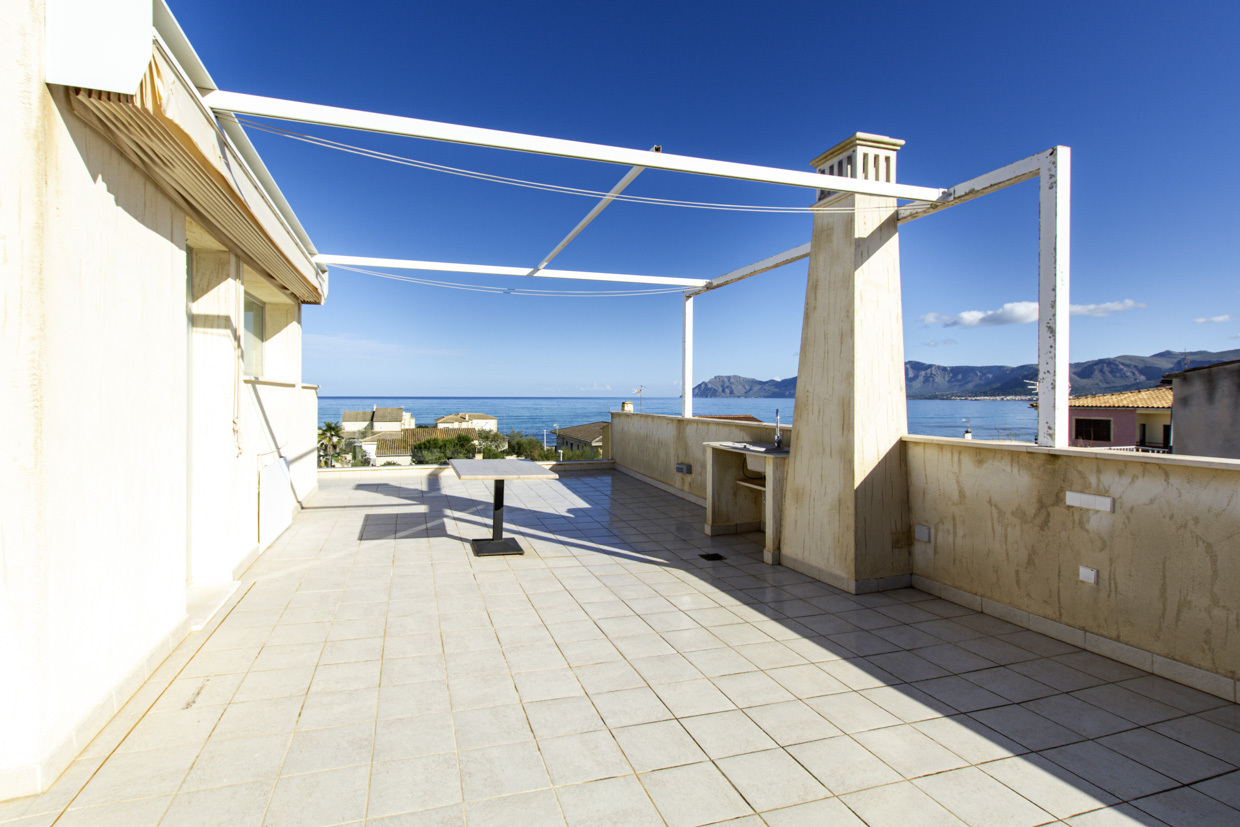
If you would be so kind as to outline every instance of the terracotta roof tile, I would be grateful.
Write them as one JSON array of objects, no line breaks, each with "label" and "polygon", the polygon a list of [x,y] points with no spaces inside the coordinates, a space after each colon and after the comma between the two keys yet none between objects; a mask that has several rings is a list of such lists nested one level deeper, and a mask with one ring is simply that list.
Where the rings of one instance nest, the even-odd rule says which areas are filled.
[{"label": "terracotta roof tile", "polygon": [[601,438],[603,430],[611,424],[607,421],[597,421],[595,422],[561,428],[553,430],[552,433],[564,436],[584,442],[591,443]]},{"label": "terracotta roof tile", "polygon": [[1069,406],[1075,408],[1123,408],[1168,409],[1172,407],[1173,395],[1171,386],[1161,385],[1151,388],[1070,398]]}]

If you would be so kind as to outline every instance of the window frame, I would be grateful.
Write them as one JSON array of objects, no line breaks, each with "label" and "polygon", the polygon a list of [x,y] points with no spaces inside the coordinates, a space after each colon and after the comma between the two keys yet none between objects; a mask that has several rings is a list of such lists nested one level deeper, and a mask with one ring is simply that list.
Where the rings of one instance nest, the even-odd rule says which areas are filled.
[{"label": "window frame", "polygon": [[[247,291],[243,291],[242,314],[242,351],[243,371],[245,375],[261,378],[264,373],[263,345],[266,339],[266,303]],[[257,320],[258,324],[252,327],[251,320]]]}]

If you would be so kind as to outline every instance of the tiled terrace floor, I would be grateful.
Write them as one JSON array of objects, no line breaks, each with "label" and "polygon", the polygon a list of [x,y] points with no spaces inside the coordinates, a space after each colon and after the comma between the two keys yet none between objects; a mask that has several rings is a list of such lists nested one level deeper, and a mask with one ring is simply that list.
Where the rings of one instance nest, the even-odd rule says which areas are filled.
[{"label": "tiled terrace floor", "polygon": [[[487,534],[490,485],[406,474],[324,477],[308,508],[247,574],[252,585],[217,628],[192,635],[48,794],[0,805],[0,819],[33,824],[257,824],[694,825],[728,821],[744,825],[951,824],[1240,824],[1240,707],[913,590],[855,597],[761,560],[753,537],[706,538],[702,509],[619,474],[603,472],[508,485],[509,518],[531,547],[526,557],[475,559],[462,538]],[[699,557],[710,550],[727,558],[713,563]]]}]

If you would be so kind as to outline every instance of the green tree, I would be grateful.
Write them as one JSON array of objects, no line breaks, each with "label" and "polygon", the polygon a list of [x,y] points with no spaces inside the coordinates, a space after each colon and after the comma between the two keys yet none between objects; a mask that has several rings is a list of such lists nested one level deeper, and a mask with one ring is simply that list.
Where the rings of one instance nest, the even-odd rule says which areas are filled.
[{"label": "green tree", "polygon": [[320,467],[334,467],[336,455],[343,440],[343,432],[341,422],[324,421],[318,431],[318,447],[320,463]]}]

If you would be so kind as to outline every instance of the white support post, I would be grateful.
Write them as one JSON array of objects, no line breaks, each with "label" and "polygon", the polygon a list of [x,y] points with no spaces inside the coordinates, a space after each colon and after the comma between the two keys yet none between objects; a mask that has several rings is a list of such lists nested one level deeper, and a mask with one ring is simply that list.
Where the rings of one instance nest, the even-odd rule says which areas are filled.
[{"label": "white support post", "polygon": [[1070,310],[1069,287],[1070,252],[1070,147],[1057,146],[1047,154],[1039,176],[1039,351],[1037,444],[1049,447],[1066,447],[1069,441],[1068,420],[1070,372],[1069,363],[1069,324]]},{"label": "white support post", "polygon": [[693,350],[693,296],[685,292],[683,306],[682,361],[682,417],[693,417],[692,391],[693,393],[692,376]]}]

